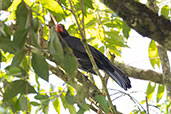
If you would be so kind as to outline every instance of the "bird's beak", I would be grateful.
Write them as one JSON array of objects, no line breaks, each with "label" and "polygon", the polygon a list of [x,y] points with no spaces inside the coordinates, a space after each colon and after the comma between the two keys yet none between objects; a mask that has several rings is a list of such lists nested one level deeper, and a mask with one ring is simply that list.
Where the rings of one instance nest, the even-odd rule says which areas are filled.
[{"label": "bird's beak", "polygon": [[63,29],[61,25],[57,25],[56,30],[58,32],[63,32]]}]

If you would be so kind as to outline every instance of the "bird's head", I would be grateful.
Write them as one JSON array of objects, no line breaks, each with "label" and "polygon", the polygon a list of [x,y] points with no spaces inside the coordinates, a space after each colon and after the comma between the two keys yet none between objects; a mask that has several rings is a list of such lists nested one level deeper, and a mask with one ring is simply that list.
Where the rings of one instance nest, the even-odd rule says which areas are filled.
[{"label": "bird's head", "polygon": [[64,26],[65,25],[59,24],[56,26],[56,31],[59,32],[62,37],[70,36],[69,35],[69,34],[66,30]]}]

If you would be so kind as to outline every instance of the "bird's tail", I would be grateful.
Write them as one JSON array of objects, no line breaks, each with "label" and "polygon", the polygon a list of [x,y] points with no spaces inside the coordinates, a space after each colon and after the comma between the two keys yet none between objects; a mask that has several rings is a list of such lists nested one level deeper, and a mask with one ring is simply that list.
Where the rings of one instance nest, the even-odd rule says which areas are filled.
[{"label": "bird's tail", "polygon": [[131,83],[128,77],[122,70],[118,68],[113,65],[112,64],[112,69],[106,68],[108,69],[104,68],[104,70],[117,84],[125,90],[126,90],[130,88],[131,88]]}]

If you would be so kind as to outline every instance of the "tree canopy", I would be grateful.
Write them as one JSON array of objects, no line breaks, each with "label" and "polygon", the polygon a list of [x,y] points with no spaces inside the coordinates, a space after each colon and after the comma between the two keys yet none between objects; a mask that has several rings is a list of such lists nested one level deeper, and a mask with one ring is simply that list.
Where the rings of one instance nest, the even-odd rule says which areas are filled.
[{"label": "tree canopy", "polygon": [[[93,0],[12,0],[0,0],[0,6],[0,64],[1,62],[0,77],[1,88],[0,91],[1,98],[0,109],[1,107],[0,113],[9,114],[24,112],[22,113],[33,113],[33,106],[35,109],[35,113],[41,112],[48,113],[50,104],[51,103],[58,114],[62,113],[60,108],[68,109],[71,114],[82,114],[90,110],[99,114],[103,113],[112,114],[119,114],[123,112],[117,110],[117,106],[113,105],[108,86],[107,87],[109,78],[106,74],[99,72],[90,52],[87,45],[88,43],[106,55],[113,63],[119,67],[131,77],[137,79],[150,81],[149,82],[146,92],[146,98],[142,101],[138,101],[132,97],[129,93],[112,88],[119,97],[124,96],[128,96],[137,106],[130,114],[140,114],[150,113],[149,107],[152,97],[156,96],[156,104],[153,106],[159,109],[161,113],[168,114],[171,112],[171,71],[167,51],[171,51],[171,27],[170,16],[171,8],[167,2],[158,0],[148,0],[147,4],[143,4],[138,0],[103,0],[99,1]],[[146,70],[133,67],[117,62],[117,58],[121,57],[122,46],[128,48],[127,42],[132,28],[144,37],[148,37],[151,41],[149,45],[149,59],[154,70]],[[72,35],[80,38],[90,58],[94,68],[98,75],[102,84],[96,83],[91,73],[87,73],[83,71],[78,70],[78,64],[70,48],[66,48],[67,54],[64,54],[61,44],[59,40],[61,38],[55,30],[55,25],[62,22],[68,28],[67,31]],[[50,76],[57,76],[60,81],[62,80],[65,84],[60,85],[56,90],[52,84],[48,92],[41,85],[40,79],[45,81],[48,83]],[[159,67],[162,66],[163,73],[159,73],[155,71],[155,67]],[[165,92],[168,94],[164,101],[160,102]],[[99,85],[103,85],[100,89]]]}]

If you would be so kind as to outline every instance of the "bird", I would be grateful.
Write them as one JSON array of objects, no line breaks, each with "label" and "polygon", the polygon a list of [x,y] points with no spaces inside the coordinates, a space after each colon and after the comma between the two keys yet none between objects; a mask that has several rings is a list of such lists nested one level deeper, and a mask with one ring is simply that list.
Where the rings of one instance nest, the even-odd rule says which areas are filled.
[{"label": "bird", "polygon": [[[79,64],[79,68],[87,72],[89,72],[96,75],[95,70],[94,72],[93,67],[88,55],[80,39],[80,38],[75,37],[70,35],[63,24],[57,24],[56,26],[56,30],[63,39],[64,40],[60,40],[61,45],[62,43],[63,51],[68,46],[72,49],[73,54],[76,58]],[[125,90],[126,90],[131,88],[131,82],[127,75],[119,68],[114,65],[105,55],[92,46],[88,44],[90,50],[97,66],[100,70],[102,70],[110,76],[119,86]],[[66,45],[67,43],[67,46]]]}]

